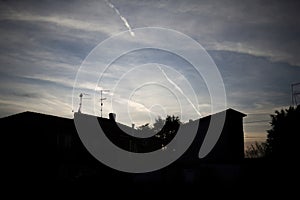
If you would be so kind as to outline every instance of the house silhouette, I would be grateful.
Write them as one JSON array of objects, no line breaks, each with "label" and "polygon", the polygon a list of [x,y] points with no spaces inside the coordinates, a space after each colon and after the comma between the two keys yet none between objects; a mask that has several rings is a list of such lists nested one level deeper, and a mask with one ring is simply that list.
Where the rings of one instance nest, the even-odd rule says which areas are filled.
[{"label": "house silhouette", "polygon": [[[86,149],[82,143],[76,131],[73,119],[65,118],[32,112],[25,112],[5,117],[0,119],[0,124],[5,133],[5,140],[10,146],[8,152],[9,162],[13,164],[12,170],[15,176],[39,181],[57,181],[78,182],[86,180],[99,180],[104,181],[107,185],[116,183],[112,180],[117,180],[118,184],[141,183],[157,181],[162,182],[197,182],[205,180],[210,181],[210,175],[214,174],[218,174],[231,176],[233,171],[239,170],[238,164],[244,159],[243,122],[243,118],[247,115],[232,109],[227,109],[225,123],[220,137],[212,151],[204,159],[199,159],[198,154],[206,134],[210,120],[212,116],[209,116],[199,119],[199,126],[197,134],[191,145],[185,153],[176,161],[167,167],[158,171],[144,174],[128,174],[117,171],[106,166],[95,159]],[[124,134],[123,130],[132,130],[132,128],[116,122],[115,116],[109,119],[103,118],[97,118],[102,128],[106,129],[106,134],[111,134],[111,140],[116,140],[130,149],[140,147],[130,147],[130,139],[129,135]],[[190,121],[189,123],[182,125],[183,130],[191,123],[195,123],[198,121]],[[225,165],[230,167],[229,171],[224,169]],[[82,114],[81,115],[85,117],[95,117]],[[223,114],[222,112],[214,114],[215,115]]]}]

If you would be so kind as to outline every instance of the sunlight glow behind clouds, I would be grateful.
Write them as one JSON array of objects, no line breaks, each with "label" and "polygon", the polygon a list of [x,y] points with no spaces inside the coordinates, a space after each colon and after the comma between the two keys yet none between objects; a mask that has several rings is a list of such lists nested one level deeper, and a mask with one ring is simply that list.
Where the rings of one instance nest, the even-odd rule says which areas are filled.
[{"label": "sunlight glow behind clouds", "polygon": [[[116,113],[120,122],[130,125],[133,121],[138,124],[153,123],[156,117],[167,117],[150,110],[155,105],[161,107],[166,114],[173,115],[179,115],[182,121],[187,121],[190,119],[197,119],[204,115],[200,113],[210,113],[211,108],[209,103],[202,107],[195,99],[195,94],[192,87],[186,78],[180,73],[190,74],[185,70],[188,63],[184,62],[176,56],[167,52],[155,49],[146,49],[148,50],[134,51],[129,53],[121,57],[113,62],[101,77],[98,84],[98,88],[109,89],[113,95],[106,95],[107,99],[104,103],[104,110],[105,116],[112,111]],[[206,89],[197,94],[198,99],[201,96],[202,101],[207,96],[205,102],[209,102],[209,95]],[[85,76],[84,73],[93,74],[93,73],[82,68],[81,71],[82,76],[86,83],[91,82],[91,76]],[[84,108],[85,112],[92,113],[93,108],[90,102],[86,102]],[[164,63],[166,59],[169,63],[172,59],[171,66],[167,66],[156,63],[150,63],[153,61]],[[204,81],[198,78],[197,84],[197,88],[201,88],[199,84],[202,82],[204,89],[206,87]],[[99,115],[99,106],[96,104],[95,111]],[[91,61],[87,61],[87,65],[92,67],[93,65]],[[78,99],[75,99],[74,107],[78,104]],[[181,69],[181,73],[171,68]],[[88,89],[92,92],[94,86]],[[94,95],[99,98],[99,92]],[[128,119],[131,115],[135,119]],[[182,116],[180,113],[186,113]],[[143,55],[143,59],[139,58]],[[96,62],[98,67],[99,62]],[[174,85],[176,81],[176,88]],[[146,121],[150,119],[152,121]]]},{"label": "sunlight glow behind clouds", "polygon": [[[185,1],[142,1],[138,0],[126,1],[112,0],[113,3],[134,28],[151,26],[166,27],[183,32],[199,42],[206,48],[214,59],[222,74],[226,87],[229,106],[246,113],[266,112],[271,114],[275,108],[279,108],[290,104],[290,83],[299,82],[300,73],[299,68],[300,64],[299,55],[300,48],[299,27],[299,1],[273,1],[272,3],[257,1],[240,1],[230,0],[225,2],[216,0],[204,2],[191,0]],[[115,34],[127,29],[121,20],[105,2],[93,1],[86,2],[80,1],[63,2],[59,1],[0,1],[0,36],[0,50],[1,116],[7,115],[26,110],[31,110],[63,116],[72,117],[71,108],[71,93],[73,82],[80,64],[87,55],[98,43]],[[193,84],[199,84],[199,89],[195,91],[198,96],[201,114],[210,114],[209,103],[206,93],[207,89],[203,80],[199,81],[194,75],[193,71],[184,67],[184,63],[179,63]],[[129,64],[133,61],[144,60],[142,56],[137,56],[118,66],[115,62],[114,71],[107,74],[107,78],[114,79],[122,69],[123,64]],[[89,83],[88,78],[96,75],[87,73],[87,82],[81,85],[82,89],[92,92],[96,88],[101,86]],[[247,125],[247,131],[265,133],[265,128],[260,125]],[[160,57],[156,54],[156,59],[163,61],[165,66],[175,66],[176,62],[168,60],[170,55]],[[270,117],[266,114],[262,116],[251,116],[248,120],[262,119],[266,120]],[[177,82],[181,82],[180,77],[173,77],[169,71],[167,75]],[[169,38],[161,38],[165,43]],[[180,44],[187,49],[191,47]],[[86,104],[91,103],[86,100]]]}]

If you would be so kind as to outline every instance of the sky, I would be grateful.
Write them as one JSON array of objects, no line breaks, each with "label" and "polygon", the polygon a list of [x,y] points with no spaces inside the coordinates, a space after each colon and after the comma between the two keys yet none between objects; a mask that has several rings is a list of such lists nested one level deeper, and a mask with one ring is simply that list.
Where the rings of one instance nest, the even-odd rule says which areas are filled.
[{"label": "sky", "polygon": [[[300,82],[300,26],[299,1],[253,0],[249,1],[227,0],[212,1],[190,0],[150,0],[56,1],[25,1],[1,0],[0,5],[0,118],[27,110],[72,118],[73,112],[78,110],[80,91],[90,94],[84,96],[82,108],[83,113],[100,115],[100,89],[110,89],[104,93],[103,117],[107,117],[107,113],[116,112],[117,120],[126,124],[134,123],[138,126],[148,122],[153,122],[157,116],[163,117],[168,114],[180,115],[183,122],[211,114],[211,102],[205,77],[195,76],[188,61],[171,52],[155,49],[146,49],[129,52],[113,60],[101,79],[98,72],[106,68],[104,59],[117,52],[107,48],[103,59],[96,60],[98,51],[104,41],[121,33],[127,36],[114,45],[120,49],[128,45],[128,41],[137,41],[139,29],[145,27],[157,27],[174,30],[187,36],[201,45],[212,59],[221,75],[226,93],[227,107],[235,109],[248,115],[244,119],[245,140],[246,145],[254,141],[264,141],[269,126],[270,116],[274,111],[291,105],[291,84]],[[81,77],[81,86],[72,92],[79,73]],[[194,48],[188,45],[183,45],[186,51],[193,56]],[[158,41],[167,43],[168,37],[157,36]],[[152,42],[150,37],[143,37],[143,43],[148,44]],[[90,62],[93,62],[93,71],[85,71]],[[98,80],[97,84],[91,81]]]}]

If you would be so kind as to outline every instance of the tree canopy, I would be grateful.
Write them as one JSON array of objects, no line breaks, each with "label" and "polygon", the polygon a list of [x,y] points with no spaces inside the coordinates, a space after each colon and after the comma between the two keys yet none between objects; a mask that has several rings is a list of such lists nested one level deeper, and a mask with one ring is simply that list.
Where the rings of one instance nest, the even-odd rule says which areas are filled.
[{"label": "tree canopy", "polygon": [[300,140],[300,105],[294,107],[291,106],[287,109],[281,109],[280,111],[276,110],[274,114],[271,115],[271,129],[267,131],[267,138],[266,142],[260,144],[256,143],[247,148],[245,153],[246,157],[250,158],[254,158],[263,157],[273,160],[287,160],[291,161],[295,160],[299,155],[299,148],[298,148]]},{"label": "tree canopy", "polygon": [[275,114],[271,115],[272,120],[270,124],[271,124],[272,128],[266,132],[268,132],[266,144],[266,156],[275,159],[294,159],[299,156],[298,151],[299,153],[299,147],[298,149],[299,144],[300,128],[300,104],[296,107],[292,107],[292,106],[287,109],[283,109],[279,111],[275,110]]},{"label": "tree canopy", "polygon": [[159,144],[162,147],[168,144],[175,136],[178,130],[181,123],[179,117],[174,115],[172,116],[168,115],[165,120],[160,117],[157,118],[152,126],[148,123],[145,124],[141,126],[139,126],[137,130],[142,134],[153,135],[155,135],[155,139],[153,141],[153,145]]}]

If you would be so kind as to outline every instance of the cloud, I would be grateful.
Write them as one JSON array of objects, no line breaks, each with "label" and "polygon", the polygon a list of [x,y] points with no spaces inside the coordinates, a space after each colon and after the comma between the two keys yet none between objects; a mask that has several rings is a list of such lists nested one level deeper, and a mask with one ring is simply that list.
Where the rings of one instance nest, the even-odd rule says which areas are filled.
[{"label": "cloud", "polygon": [[[287,63],[281,62],[273,62],[269,59],[265,57],[257,56],[229,51],[208,51],[216,63],[222,75],[226,90],[228,106],[243,112],[248,115],[244,119],[244,129],[246,134],[261,134],[266,135],[266,130],[270,129],[270,115],[277,109],[291,105],[291,83],[299,81],[300,69]],[[257,123],[247,123],[255,121]]]},{"label": "cloud", "polygon": [[135,34],[132,30],[132,29],[127,20],[124,16],[121,15],[119,11],[110,1],[106,0],[105,1],[105,2],[109,7],[113,9],[123,22],[125,26],[128,30],[130,34],[130,35],[134,37],[135,35]]},{"label": "cloud", "polygon": [[[116,2],[118,9],[114,11],[102,1],[90,1],[86,2],[74,0],[70,2],[54,1],[1,1],[0,6],[0,79],[1,87],[0,110],[1,116],[30,109],[40,112],[50,113],[63,116],[71,116],[73,82],[80,64],[93,48],[108,37],[125,30],[134,31],[131,27],[145,27],[150,26],[170,28],[183,32],[197,41],[207,49],[219,68],[225,83],[229,106],[250,115],[244,121],[265,120],[273,110],[290,104],[290,83],[299,82],[300,50],[300,32],[299,1],[281,1],[263,2],[254,0],[243,2],[234,0],[222,1],[198,1],[194,0],[180,1],[143,1],[137,0]],[[187,79],[193,84],[198,84],[196,92],[200,101],[198,106],[202,113],[209,114],[209,107],[210,103],[204,81],[196,78],[186,63],[162,52],[154,53],[145,55],[142,51],[134,56],[127,55],[106,74],[106,80],[110,80],[112,84],[102,85],[96,85],[91,81],[97,74],[93,72],[85,72],[84,81],[80,86],[80,90],[92,92],[95,87],[107,88],[114,84],[122,74],[126,72],[126,66],[131,64],[136,65],[159,61],[164,65],[173,67],[181,73],[187,74]],[[127,94],[136,81],[128,78],[126,82],[121,83],[124,88],[115,92],[119,93],[124,101],[119,105],[130,104],[131,109],[137,111],[136,119],[141,119],[139,123],[147,122],[148,116],[143,114],[148,112],[143,106],[149,109],[148,104],[158,96],[162,97],[160,93],[151,93],[141,96],[136,95],[132,102],[122,94]],[[263,133],[267,128],[267,124],[244,125],[247,133]],[[83,111],[94,113],[94,105],[92,101],[85,100]],[[178,86],[182,87],[183,80],[168,71],[168,75]],[[161,74],[155,77],[158,82],[171,85]],[[161,98],[158,103],[162,105],[167,104],[169,99]],[[73,107],[76,111],[78,101],[76,92]],[[161,36],[160,41],[165,43],[169,38]],[[105,104],[105,112],[109,113],[108,100]],[[190,47],[182,45],[179,40],[178,44],[191,51]],[[126,41],[120,41],[119,46],[126,45]],[[144,43],[149,42],[151,38],[145,37]],[[150,69],[144,71],[147,75],[152,73]],[[143,80],[143,76],[138,76],[137,82]],[[183,104],[189,105],[187,101],[182,98]],[[189,108],[185,112],[193,112],[193,108]],[[138,100],[142,98],[146,99],[142,103]],[[116,93],[106,95],[113,97]],[[97,113],[98,106],[97,102],[95,108]],[[99,61],[99,66],[105,62]],[[120,24],[120,18],[124,25]],[[175,101],[171,104],[177,105]],[[107,52],[112,54],[116,52]]]},{"label": "cloud", "polygon": [[82,20],[74,19],[61,16],[52,15],[52,16],[35,15],[28,13],[11,13],[10,15],[3,17],[2,16],[2,20],[7,20],[24,22],[39,23],[49,23],[54,24],[60,26],[64,28],[73,29],[77,29],[86,32],[97,32],[104,33],[110,35],[111,33],[111,27],[107,27],[107,26],[104,27],[95,22],[89,22]]},{"label": "cloud", "polygon": [[256,110],[267,105],[274,106],[278,105],[282,106],[291,104],[290,95],[291,89],[290,84],[299,80],[300,71],[299,67],[295,67],[288,64],[279,62],[275,63],[266,58],[262,57],[253,56],[246,54],[238,53],[234,53],[230,51],[210,51],[210,53],[217,65],[222,75],[225,85],[229,104],[234,105],[243,105],[243,110],[247,107]]},{"label": "cloud", "polygon": [[41,98],[41,95],[39,93],[29,92],[23,92],[19,93],[14,93],[15,96],[22,98]]},{"label": "cloud", "polygon": [[[122,1],[118,2],[118,7],[122,8],[122,12],[126,18],[125,24],[129,30],[132,30],[128,23],[127,19],[129,19],[135,27],[156,26],[160,26],[181,31],[191,36],[210,50],[224,50],[268,57],[274,61],[282,61],[287,62],[293,65],[299,65],[300,61],[296,53],[300,51],[299,42],[299,14],[296,8],[299,3],[292,1],[287,2],[275,1],[271,4],[263,3],[259,1],[242,2],[231,0],[225,3],[222,1],[211,1],[207,2],[199,1],[177,1],[176,3],[167,1]],[[84,31],[86,34],[76,34],[76,32],[69,32],[70,37],[81,36],[86,36],[91,40],[96,36],[92,32],[104,33],[108,36],[121,30],[119,21],[115,19],[105,2],[100,2],[92,1],[88,4],[77,1],[70,3],[59,4],[54,1],[50,4],[48,3],[32,4],[28,3],[8,4],[0,18],[5,19],[27,22],[31,22],[34,24],[45,23],[58,25],[65,29],[74,29]],[[46,7],[50,8],[45,12]]]},{"label": "cloud", "polygon": [[28,111],[42,112],[43,113],[57,115],[71,118],[72,116],[71,108],[70,104],[71,100],[71,93],[69,93],[67,89],[60,87],[54,87],[50,85],[46,84],[39,85],[35,82],[23,82],[19,79],[14,80],[14,81],[6,83],[10,86],[7,87],[1,84],[1,90],[2,94],[0,98],[0,116],[2,117],[14,113]]},{"label": "cloud", "polygon": [[199,42],[206,48],[212,50],[229,50],[234,52],[247,53],[251,55],[256,55],[269,57],[272,61],[281,61],[300,66],[300,62],[298,54],[300,50],[299,44],[300,40],[298,36],[300,31],[299,24],[299,13],[296,9],[300,2],[292,1],[287,2],[275,1],[271,3],[263,3],[260,1],[243,2],[232,0],[224,2],[222,1],[176,1],[148,2],[150,3],[132,1],[119,4],[123,11],[128,17],[135,27],[154,26],[160,26],[168,28],[172,28],[191,36]]},{"label": "cloud", "polygon": [[198,115],[200,118],[201,116],[201,114],[190,99],[189,98],[176,83],[169,78],[162,68],[158,65],[157,66],[167,80],[170,84],[174,86],[175,89],[179,91],[181,95],[183,95],[186,100],[187,100],[194,110]]}]

